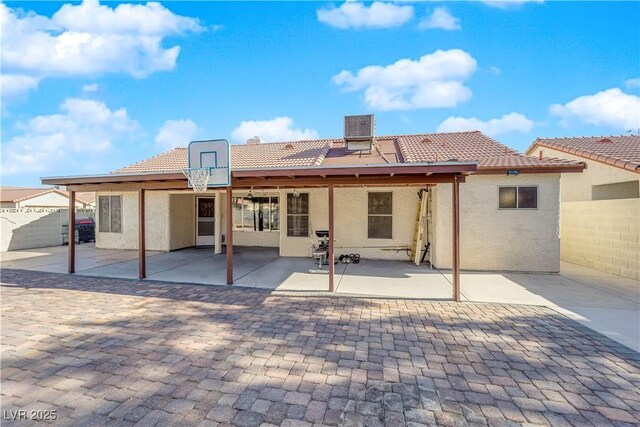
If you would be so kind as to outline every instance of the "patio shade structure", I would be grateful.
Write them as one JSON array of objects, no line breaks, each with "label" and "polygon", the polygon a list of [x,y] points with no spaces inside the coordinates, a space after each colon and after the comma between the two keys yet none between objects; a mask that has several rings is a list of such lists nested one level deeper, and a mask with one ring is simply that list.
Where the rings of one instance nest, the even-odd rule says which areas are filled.
[{"label": "patio shade structure", "polygon": [[[227,284],[233,285],[233,229],[232,198],[233,190],[281,188],[291,189],[310,188],[327,188],[329,215],[329,291],[334,292],[334,188],[354,187],[415,186],[420,187],[444,184],[452,184],[452,253],[453,299],[460,302],[460,246],[459,241],[460,219],[459,185],[464,182],[467,175],[477,171],[478,163],[471,161],[449,161],[428,163],[320,166],[276,168],[237,169],[231,171],[231,185],[226,188],[226,208]],[[70,209],[69,216],[70,224],[74,224],[75,212],[71,205],[77,191],[138,191],[139,257],[139,279],[146,278],[145,240],[145,192],[157,190],[189,190],[188,181],[180,171],[142,173],[117,173],[98,175],[42,178],[44,184],[66,186],[69,191]],[[75,246],[70,238],[69,247],[69,273],[75,273]]]}]

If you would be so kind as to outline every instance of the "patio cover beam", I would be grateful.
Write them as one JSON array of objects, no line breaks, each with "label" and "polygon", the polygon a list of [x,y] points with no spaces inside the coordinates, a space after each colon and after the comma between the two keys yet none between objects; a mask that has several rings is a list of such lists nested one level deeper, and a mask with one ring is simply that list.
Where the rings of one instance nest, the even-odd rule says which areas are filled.
[{"label": "patio cover beam", "polygon": [[69,204],[68,231],[68,273],[72,274],[75,273],[75,216],[76,212],[75,207],[76,194],[75,191],[69,191],[69,198],[68,196]]},{"label": "patio cover beam", "polygon": [[138,211],[139,215],[138,221],[139,229],[138,255],[139,261],[139,279],[143,279],[146,278],[146,250],[145,227],[145,190],[141,188],[138,192],[138,203],[139,207]]},{"label": "patio cover beam", "polygon": [[[233,178],[232,185],[234,189],[247,188],[266,188],[289,187],[293,188],[316,187],[325,188],[330,183],[337,187],[380,186],[396,186],[411,185],[422,186],[426,184],[451,183],[455,174],[436,174],[426,177],[422,175],[413,175],[405,176],[399,175],[355,177],[340,177],[336,178],[306,177],[293,179],[284,177],[268,178]],[[75,184],[66,186],[71,191],[137,191],[141,189],[152,190],[188,190],[187,180],[120,182]],[[460,182],[464,182],[465,175],[459,175]]]},{"label": "patio cover beam", "polygon": [[264,180],[252,178],[234,178],[232,184],[234,188],[265,188],[288,187],[294,188],[309,187],[325,187],[330,184],[339,187],[378,186],[390,186],[413,185],[423,186],[427,184],[449,183],[453,182],[455,176],[458,176],[459,182],[464,182],[464,175],[452,174],[436,174],[426,177],[423,175],[366,176],[354,177],[308,177],[298,178],[294,180],[285,178],[272,178]]}]

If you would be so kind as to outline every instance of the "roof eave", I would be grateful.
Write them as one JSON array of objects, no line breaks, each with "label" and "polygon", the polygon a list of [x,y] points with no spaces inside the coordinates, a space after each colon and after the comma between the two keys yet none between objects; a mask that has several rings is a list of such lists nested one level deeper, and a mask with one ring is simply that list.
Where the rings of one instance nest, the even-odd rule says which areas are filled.
[{"label": "roof eave", "polygon": [[497,167],[479,167],[477,172],[473,175],[494,175],[505,174],[509,171],[516,171],[520,174],[538,174],[561,173],[581,173],[586,168],[585,164],[580,163],[575,165],[560,165],[538,166],[515,166],[507,167],[503,166]]},{"label": "roof eave", "polygon": [[[241,169],[232,170],[232,176],[240,178],[247,177],[259,177],[266,178],[270,177],[305,176],[338,176],[361,175],[382,175],[395,174],[412,175],[432,173],[474,173],[478,167],[477,162],[435,162],[433,163],[419,163],[372,165],[352,165],[324,167],[320,166],[289,167],[273,168]],[[71,185],[153,181],[186,180],[185,176],[179,171],[161,172],[117,173],[94,175],[55,177],[41,177],[42,184],[57,185]]]}]

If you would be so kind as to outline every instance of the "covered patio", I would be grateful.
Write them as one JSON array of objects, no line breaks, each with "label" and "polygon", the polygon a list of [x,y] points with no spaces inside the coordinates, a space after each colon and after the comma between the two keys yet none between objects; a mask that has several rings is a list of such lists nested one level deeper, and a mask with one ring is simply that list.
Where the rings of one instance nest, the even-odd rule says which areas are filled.
[{"label": "covered patio", "polygon": [[[426,277],[437,278],[436,293],[425,297],[461,300],[460,283],[460,220],[459,185],[465,181],[467,175],[477,170],[477,162],[446,161],[429,163],[294,167],[286,167],[231,170],[231,185],[223,188],[225,196],[226,254],[216,256],[204,256],[194,263],[181,263],[178,256],[167,254],[152,255],[147,260],[145,224],[145,197],[148,191],[188,190],[188,182],[182,173],[174,172],[151,173],[115,173],[105,175],[45,178],[42,183],[66,186],[70,193],[70,207],[75,201],[75,194],[79,191],[138,191],[138,242],[137,275],[131,273],[136,261],[125,262],[117,266],[93,269],[96,275],[108,269],[108,276],[185,282],[196,271],[203,271],[195,283],[238,285],[286,290],[335,292],[340,286],[340,292],[409,297],[412,292],[425,286]],[[334,265],[335,217],[334,189],[352,187],[407,187],[426,188],[437,184],[451,184],[451,226],[452,269],[450,282],[423,267],[416,267],[409,263],[367,260],[360,265],[348,268],[340,264]],[[279,257],[277,252],[265,248],[234,251],[233,190],[280,189],[326,189],[328,204],[328,259],[327,274],[314,274],[309,272],[313,261],[308,258]],[[68,273],[76,273],[76,245],[71,241],[68,248]],[[70,209],[69,223],[75,223],[75,211]],[[398,280],[403,278],[408,281],[400,285]],[[399,296],[397,289],[405,289]],[[355,280],[362,276],[367,280]]]}]

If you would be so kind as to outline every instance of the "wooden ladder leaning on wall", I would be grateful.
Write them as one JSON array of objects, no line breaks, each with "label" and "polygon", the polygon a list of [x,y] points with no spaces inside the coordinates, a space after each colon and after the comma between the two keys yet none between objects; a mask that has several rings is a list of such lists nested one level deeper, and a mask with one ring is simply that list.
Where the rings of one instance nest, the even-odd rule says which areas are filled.
[{"label": "wooden ladder leaning on wall", "polygon": [[422,189],[418,193],[419,200],[414,231],[414,236],[410,253],[410,256],[415,264],[419,266],[421,262],[422,248],[424,241],[424,235],[426,215],[427,206],[428,190]]}]

